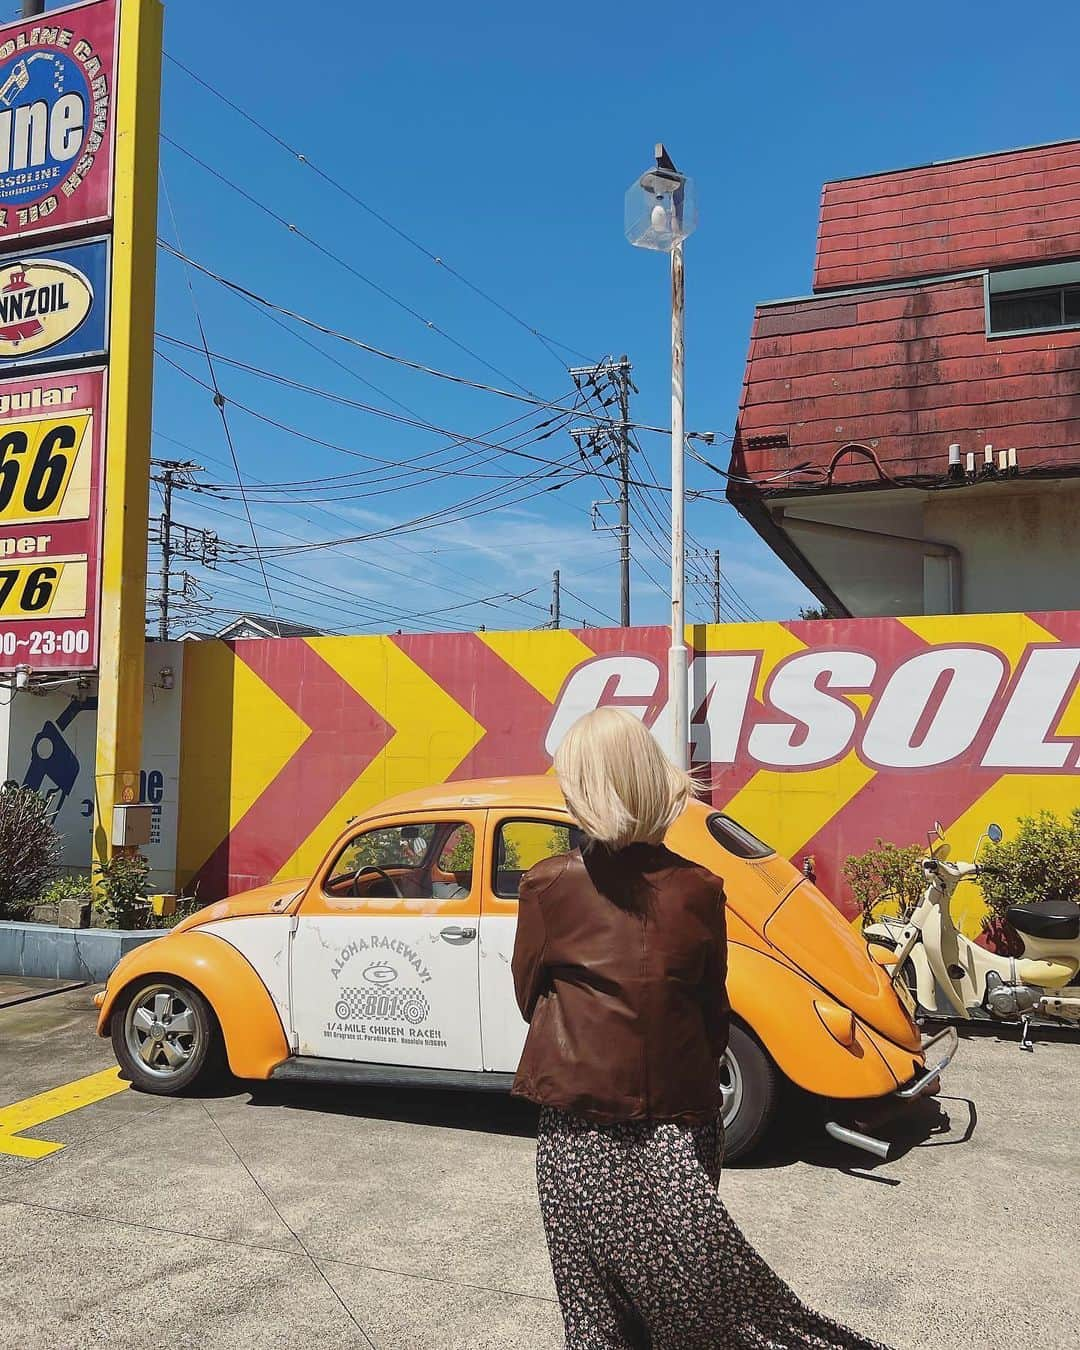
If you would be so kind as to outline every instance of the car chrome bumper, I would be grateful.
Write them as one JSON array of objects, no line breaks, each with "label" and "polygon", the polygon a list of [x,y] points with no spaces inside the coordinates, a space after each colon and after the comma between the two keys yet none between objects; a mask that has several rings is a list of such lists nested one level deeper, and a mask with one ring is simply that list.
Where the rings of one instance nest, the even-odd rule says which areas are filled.
[{"label": "car chrome bumper", "polygon": [[922,1048],[925,1064],[924,1069],[907,1085],[898,1089],[894,1096],[904,1100],[913,1100],[936,1090],[941,1072],[948,1066],[955,1054],[958,1046],[958,1034],[955,1026],[949,1026],[934,1036],[924,1040]]},{"label": "car chrome bumper", "polygon": [[[878,1100],[879,1108],[890,1101],[910,1102],[936,1091],[939,1085],[940,1075],[955,1055],[958,1045],[958,1035],[955,1027],[950,1026],[934,1036],[923,1040],[924,1068],[909,1082],[885,1098]],[[882,1160],[888,1159],[891,1146],[888,1141],[834,1120],[825,1122],[825,1132],[838,1141],[872,1154]]]}]

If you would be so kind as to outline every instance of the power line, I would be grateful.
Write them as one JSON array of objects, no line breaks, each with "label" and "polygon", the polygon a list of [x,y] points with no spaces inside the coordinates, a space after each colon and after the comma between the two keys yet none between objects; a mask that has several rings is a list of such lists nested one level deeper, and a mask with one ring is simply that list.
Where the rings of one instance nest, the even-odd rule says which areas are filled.
[{"label": "power line", "polygon": [[[207,340],[200,312],[189,273],[185,272],[186,283],[204,356],[213,390],[213,401],[218,410],[234,471],[242,496],[244,486],[226,411],[226,403],[218,384],[216,371]],[[163,170],[159,174],[174,233],[182,250],[182,242]],[[244,497],[245,513],[250,530],[254,547],[258,550],[258,540],[249,504]],[[273,594],[264,568],[262,574],[272,616],[276,619]]]},{"label": "power line", "polygon": [[422,254],[426,258],[501,312],[537,339],[565,370],[565,362],[551,350],[552,343],[587,362],[589,358],[561,341],[543,333],[479,286],[469,278],[365,201],[235,102],[166,51],[164,58],[276,144],[299,163],[308,168],[347,199]]},{"label": "power line", "polygon": [[[290,389],[404,425],[455,439],[460,443],[468,442],[485,448],[508,452],[541,463],[551,463],[543,457],[535,455],[521,455],[503,444],[489,442],[479,437],[461,435],[422,419],[406,417],[358,400],[320,388],[218,352],[210,352],[213,359],[221,364]],[[201,352],[200,346],[167,334],[157,333],[157,339],[188,352]],[[190,371],[171,362],[182,373],[193,379]]]},{"label": "power line", "polygon": [[254,196],[227,175],[219,171],[174,139],[162,132],[161,139],[238,195],[347,272],[423,325],[427,329],[437,334],[479,363],[527,394],[531,392],[507,372],[484,359],[480,354],[436,324],[336,253]]},{"label": "power line", "polygon": [[[224,287],[253,306],[266,311],[267,316],[280,315],[331,338],[392,363],[463,387],[528,404],[538,409],[561,409],[573,395],[570,391],[560,399],[546,399],[528,392],[517,393],[436,368],[386,350],[329,326],[269,299],[238,282],[228,278],[170,245],[163,239],[158,239],[159,247],[169,255]],[[667,428],[626,420],[627,428],[658,434],[670,434]],[[348,367],[341,367],[400,407],[408,407]],[[611,425],[613,420],[608,413],[595,413],[579,410],[578,415],[593,419],[599,424]],[[600,372],[613,364],[609,358],[589,368]],[[689,432],[688,439],[705,438],[707,433]],[[334,361],[321,347],[313,348]],[[715,467],[700,456],[695,456],[710,467]],[[295,338],[301,336],[283,325]],[[581,369],[569,373],[584,374]],[[715,434],[708,433],[708,440]]]},{"label": "power line", "polygon": [[[416,580],[410,574],[374,561],[368,557],[347,553],[343,549],[339,549],[343,556],[357,561],[378,571],[382,571],[411,581]],[[274,526],[264,525],[264,531],[304,543],[303,537]],[[470,597],[470,604],[491,604],[506,597],[508,593],[501,592],[494,596],[480,597]],[[389,611],[395,621],[404,622],[418,615],[403,615],[401,611],[395,611],[390,607],[368,600],[367,604],[377,604],[382,608]],[[242,517],[209,505],[204,502],[201,508],[234,520],[243,521]],[[433,581],[426,581],[426,585],[456,595],[462,594],[460,589]],[[243,559],[228,557],[224,559],[224,564],[230,566],[243,566]],[[266,562],[267,567],[274,571],[292,571],[271,562]],[[445,609],[421,612],[418,617],[445,612]],[[388,622],[389,615],[377,620],[382,624]],[[315,580],[302,573],[295,574],[309,580]],[[445,570],[454,571],[455,569],[445,568]],[[502,608],[506,608],[505,604],[500,606]]]}]

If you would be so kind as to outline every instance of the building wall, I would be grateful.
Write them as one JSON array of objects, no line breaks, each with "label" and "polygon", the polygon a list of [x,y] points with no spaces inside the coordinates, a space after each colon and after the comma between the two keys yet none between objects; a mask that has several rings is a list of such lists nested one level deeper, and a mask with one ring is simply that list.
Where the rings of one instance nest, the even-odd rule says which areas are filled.
[{"label": "building wall", "polygon": [[[1036,596],[1041,604],[1066,610],[1080,607],[1080,566],[1077,562],[1076,520],[1080,512],[1080,478],[1053,482],[997,481],[948,492],[926,492],[911,488],[787,497],[781,501],[783,528],[821,575],[827,577],[838,600],[857,616],[897,616],[948,612],[951,599],[947,559],[932,556],[933,544],[952,544],[960,553],[958,608],[965,613],[1019,611]],[[863,534],[823,536],[799,528],[801,518],[849,530],[904,536],[905,540],[868,542]],[[932,552],[926,556],[907,540],[926,540]]]},{"label": "building wall", "polygon": [[923,535],[960,547],[963,556],[962,607],[967,614],[1021,609],[1037,597],[1039,604],[1062,609],[1080,607],[1080,564],[1076,523],[1080,513],[1080,480],[1061,480],[1051,484],[998,484],[983,491],[955,494],[955,500],[945,502],[940,494],[931,495],[923,507]]},{"label": "building wall", "polygon": [[[625,706],[667,736],[666,629],[641,629],[211,642],[148,648],[145,751],[147,797],[158,806],[157,840],[149,849],[156,887],[172,889],[174,864],[182,886],[208,899],[265,881],[308,874],[349,819],[395,793],[446,780],[549,771],[554,748],[574,719],[604,702]],[[841,873],[844,857],[871,847],[879,836],[901,843],[920,841],[935,818],[944,824],[958,856],[971,852],[985,823],[996,818],[1008,831],[1018,816],[1046,807],[1065,814],[1080,802],[1080,612],[703,626],[695,629],[691,684],[693,759],[704,771],[711,800],[798,863],[811,854],[822,887],[853,916]],[[60,692],[43,698],[21,695],[0,716],[7,777],[63,790],[60,819],[69,867],[85,870],[89,863],[95,709]],[[960,897],[960,918],[975,933],[981,916],[977,889]],[[153,688],[164,663],[177,670],[176,690]]]},{"label": "building wall", "polygon": [[[1065,813],[1080,801],[1080,613],[1019,614],[707,626],[695,629],[691,683],[693,759],[707,771],[712,800],[798,862],[813,854],[820,883],[851,914],[840,872],[845,856],[870,848],[879,835],[903,844],[922,839],[935,818],[945,825],[960,857],[971,849],[990,818],[1009,828],[1019,815],[1046,807]],[[258,882],[308,874],[347,822],[394,793],[445,780],[549,771],[552,752],[574,718],[604,702],[628,707],[664,737],[668,715],[665,629],[640,629],[274,640],[186,645],[177,855],[180,881],[208,899]],[[978,891],[971,888],[961,916],[973,932],[979,927]]]},{"label": "building wall", "polygon": [[[51,793],[64,846],[63,863],[67,870],[84,874],[91,870],[97,693],[92,683],[86,691],[69,684],[47,694],[18,693],[0,714],[0,754],[5,780],[28,785],[44,793]],[[151,884],[159,891],[174,889],[179,778],[180,717],[184,643],[154,643],[147,646],[144,686],[144,724],[141,799],[154,806],[153,839],[143,851],[152,864]],[[158,687],[162,667],[173,670],[174,688],[169,691]]]},{"label": "building wall", "polygon": [[[754,319],[733,458],[737,470],[761,477],[809,462],[824,472],[838,449],[852,441],[868,445],[878,457],[883,473],[865,459],[847,456],[838,464],[831,481],[836,485],[883,482],[883,475],[944,475],[950,441],[981,454],[984,443],[1017,447],[1023,469],[1080,466],[1080,331],[989,338],[986,332],[983,279],[970,278],[759,307]],[[754,438],[786,435],[788,446],[755,448]],[[806,481],[822,487],[822,473]]]},{"label": "building wall", "polygon": [[1026,263],[1076,255],[1080,223],[1080,141],[1056,144],[826,183],[823,190],[813,289],[851,287],[871,282]]}]

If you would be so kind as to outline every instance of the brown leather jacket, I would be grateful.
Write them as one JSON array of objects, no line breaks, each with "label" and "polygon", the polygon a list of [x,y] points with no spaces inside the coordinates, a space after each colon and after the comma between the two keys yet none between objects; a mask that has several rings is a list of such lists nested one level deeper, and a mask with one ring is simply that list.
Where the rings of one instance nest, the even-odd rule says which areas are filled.
[{"label": "brown leather jacket", "polygon": [[518,1004],[530,1027],[513,1089],[514,1094],[603,1123],[645,1119],[694,1123],[711,1119],[719,1109],[718,1061],[726,1046],[729,1009],[725,991],[726,945],[723,884],[718,877],[662,847],[636,845],[614,854],[596,846],[545,860],[532,868],[522,882],[513,969]]}]

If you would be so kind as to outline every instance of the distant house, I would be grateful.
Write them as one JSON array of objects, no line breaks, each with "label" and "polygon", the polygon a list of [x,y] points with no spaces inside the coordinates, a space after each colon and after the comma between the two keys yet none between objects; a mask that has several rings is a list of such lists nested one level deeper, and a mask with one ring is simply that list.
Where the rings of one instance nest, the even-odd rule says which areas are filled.
[{"label": "distant house", "polygon": [[307,637],[324,635],[324,630],[308,625],[255,614],[244,614],[236,617],[221,629],[214,632],[191,630],[180,635],[180,641],[198,641],[214,639],[229,641],[243,639]]}]

